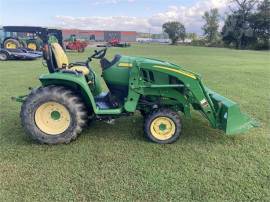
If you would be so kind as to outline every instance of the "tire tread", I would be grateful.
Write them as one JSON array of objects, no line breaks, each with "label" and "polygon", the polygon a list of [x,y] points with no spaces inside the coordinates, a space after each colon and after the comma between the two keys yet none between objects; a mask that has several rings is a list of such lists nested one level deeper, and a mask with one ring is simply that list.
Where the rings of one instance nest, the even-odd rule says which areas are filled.
[{"label": "tire tread", "polygon": [[[88,116],[85,104],[79,96],[71,90],[65,87],[61,86],[56,86],[52,85],[50,86],[42,87],[32,90],[25,102],[22,104],[20,116],[23,128],[25,129],[27,133],[32,139],[36,140],[40,143],[47,144],[63,144],[63,143],[67,144],[76,139],[86,125],[88,120]],[[66,105],[72,108],[72,111],[76,114],[71,114],[71,116],[75,116],[76,121],[74,122],[75,126],[72,130],[70,134],[63,136],[61,134],[56,136],[52,138],[51,136],[47,135],[38,129],[34,122],[33,116],[29,115],[33,113],[33,108],[39,101],[44,99],[44,97],[51,97],[56,99],[59,98],[64,101]]]},{"label": "tire tread", "polygon": [[[178,113],[168,108],[159,108],[161,109],[156,109],[151,112],[145,119],[144,124],[144,131],[146,135],[149,140],[159,144],[169,144],[173,143],[178,140],[178,139],[180,136],[182,128],[181,119]],[[165,116],[170,118],[174,121],[176,128],[176,132],[174,136],[167,140],[159,140],[157,139],[152,135],[150,129],[151,122],[156,118],[161,116]]]}]

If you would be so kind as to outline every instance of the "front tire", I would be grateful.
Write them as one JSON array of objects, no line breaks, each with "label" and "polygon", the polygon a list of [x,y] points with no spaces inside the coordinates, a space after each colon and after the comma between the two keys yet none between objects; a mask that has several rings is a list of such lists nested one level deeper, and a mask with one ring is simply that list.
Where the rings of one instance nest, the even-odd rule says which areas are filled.
[{"label": "front tire", "polygon": [[66,87],[54,86],[48,86],[46,87],[41,87],[38,89],[32,91],[26,100],[23,104],[21,110],[21,119],[22,125],[31,138],[41,143],[48,144],[60,144],[65,143],[67,144],[76,139],[81,132],[84,126],[86,125],[88,116],[87,115],[87,111],[85,106],[81,99],[72,91]]},{"label": "front tire", "polygon": [[31,51],[35,51],[39,49],[39,48],[35,40],[29,40],[27,43],[27,48],[33,50]]},{"label": "front tire", "polygon": [[152,141],[159,144],[169,144],[173,143],[179,138],[181,131],[182,126],[181,123],[180,117],[177,112],[174,111],[170,109],[159,109],[154,111],[145,119],[144,128],[146,136]]}]

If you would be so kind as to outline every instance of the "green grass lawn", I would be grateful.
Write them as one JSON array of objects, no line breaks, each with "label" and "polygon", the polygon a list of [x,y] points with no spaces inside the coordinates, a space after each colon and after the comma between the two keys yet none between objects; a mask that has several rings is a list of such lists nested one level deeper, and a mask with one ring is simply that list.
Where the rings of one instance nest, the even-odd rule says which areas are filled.
[{"label": "green grass lawn", "polygon": [[[41,64],[41,60],[33,61],[14,61],[0,62],[0,192],[0,201],[97,201],[101,200],[112,201],[221,201],[270,201],[270,67],[270,52],[241,51],[226,49],[156,45],[135,45],[130,48],[123,49],[115,48],[109,50],[109,59],[116,53],[141,56],[152,57],[173,62],[202,75],[205,84],[217,92],[239,103],[243,111],[261,122],[261,127],[254,129],[243,135],[232,137],[225,136],[222,132],[212,129],[204,118],[195,113],[191,120],[183,120],[183,130],[181,138],[175,143],[171,145],[159,145],[151,143],[143,136],[143,118],[138,114],[132,117],[117,119],[115,125],[109,125],[103,122],[95,122],[82,133],[78,140],[68,145],[50,146],[37,144],[25,135],[19,120],[20,104],[12,101],[10,96],[27,94],[29,86],[35,87],[39,85],[38,76],[48,71]],[[75,61],[85,60],[93,49],[82,54],[74,53],[68,54],[71,59]],[[100,73],[100,69],[95,61],[95,70]]]}]

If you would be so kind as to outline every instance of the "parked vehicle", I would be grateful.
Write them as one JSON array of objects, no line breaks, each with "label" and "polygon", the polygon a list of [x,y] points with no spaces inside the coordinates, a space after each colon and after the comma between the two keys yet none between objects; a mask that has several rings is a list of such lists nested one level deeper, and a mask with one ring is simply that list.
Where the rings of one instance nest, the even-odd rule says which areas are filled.
[{"label": "parked vehicle", "polygon": [[86,47],[88,46],[88,43],[87,42],[82,40],[78,40],[76,37],[76,35],[71,35],[65,42],[65,46],[66,50],[71,50],[79,52],[84,52]]},{"label": "parked vehicle", "polygon": [[103,44],[98,44],[97,47],[121,47],[123,48],[132,46],[128,43],[124,42],[122,42],[118,39],[113,39],[108,42]]},{"label": "parked vehicle", "polygon": [[[173,143],[179,138],[182,131],[183,123],[180,117],[180,112],[187,118],[191,118],[191,108],[200,112],[209,122],[212,127],[222,130],[229,135],[244,132],[256,125],[247,115],[241,113],[238,105],[234,102],[209,89],[204,85],[200,76],[177,65],[160,60],[140,57],[117,55],[110,61],[106,58],[107,48],[97,50],[83,62],[71,63],[59,43],[46,44],[46,37],[43,55],[50,73],[40,76],[41,86],[32,90],[29,95],[13,98],[18,101],[23,102],[20,115],[22,124],[28,134],[34,139],[41,143],[52,144],[68,143],[77,138],[89,120],[105,120],[110,122],[115,118],[132,115],[139,110],[144,118],[144,131],[149,140],[161,144]],[[102,78],[98,77],[91,65],[93,59],[100,60],[102,71]],[[100,82],[105,82],[110,92],[103,92]]]},{"label": "parked vehicle", "polygon": [[118,39],[113,39],[109,41],[108,44],[109,46],[118,47],[129,47],[132,45],[128,44],[130,43],[122,42]]},{"label": "parked vehicle", "polygon": [[22,49],[24,48],[12,49],[0,48],[0,61],[13,60],[34,60],[42,57],[42,52],[34,51],[33,51],[30,49]]},{"label": "parked vehicle", "polygon": [[[45,29],[41,27],[19,26],[5,26],[4,25],[3,30],[4,35],[2,43],[2,47],[8,49],[12,49],[25,48],[30,49],[34,51],[39,51],[41,50],[43,46],[43,42],[40,35],[41,31],[41,30]],[[62,31],[57,29],[48,29],[48,31],[49,37],[53,37],[54,38],[58,40],[52,42],[57,42],[63,46],[63,42]]]}]

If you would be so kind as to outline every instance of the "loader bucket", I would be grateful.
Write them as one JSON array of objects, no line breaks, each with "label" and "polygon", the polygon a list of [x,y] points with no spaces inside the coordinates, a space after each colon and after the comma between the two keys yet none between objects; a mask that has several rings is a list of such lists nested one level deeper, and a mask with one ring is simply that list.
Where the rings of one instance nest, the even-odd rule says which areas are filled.
[{"label": "loader bucket", "polygon": [[214,105],[215,111],[216,111],[217,123],[217,127],[222,130],[228,135],[231,135],[244,132],[254,127],[257,127],[258,125],[257,123],[246,115],[242,113],[241,112],[238,104],[228,99],[209,89],[205,89],[208,94]]}]

